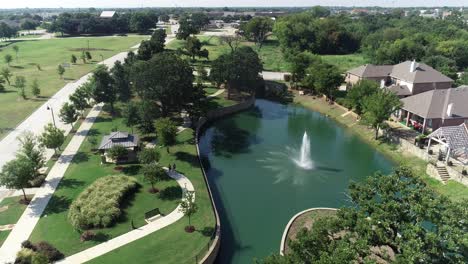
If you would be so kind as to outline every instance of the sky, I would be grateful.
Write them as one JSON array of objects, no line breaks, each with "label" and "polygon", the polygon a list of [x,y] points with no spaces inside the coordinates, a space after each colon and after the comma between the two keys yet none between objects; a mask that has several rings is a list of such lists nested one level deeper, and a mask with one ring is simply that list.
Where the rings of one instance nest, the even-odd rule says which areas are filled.
[{"label": "sky", "polygon": [[27,7],[32,8],[44,7],[55,8],[94,7],[98,8],[107,7],[114,7],[118,8],[131,7],[210,7],[241,6],[245,7],[254,6],[293,6],[291,7],[320,5],[329,6],[374,6],[397,7],[420,6],[468,6],[468,0],[0,0],[0,9],[7,8],[23,8]]}]

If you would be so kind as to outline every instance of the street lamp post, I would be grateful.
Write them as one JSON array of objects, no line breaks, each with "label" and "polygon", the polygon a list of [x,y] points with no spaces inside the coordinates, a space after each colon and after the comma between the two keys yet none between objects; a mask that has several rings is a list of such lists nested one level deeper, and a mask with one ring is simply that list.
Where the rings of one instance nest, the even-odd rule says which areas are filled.
[{"label": "street lamp post", "polygon": [[47,105],[47,110],[50,110],[51,112],[52,117],[54,126],[56,128],[55,118],[54,115],[53,108],[52,108],[48,106]]}]

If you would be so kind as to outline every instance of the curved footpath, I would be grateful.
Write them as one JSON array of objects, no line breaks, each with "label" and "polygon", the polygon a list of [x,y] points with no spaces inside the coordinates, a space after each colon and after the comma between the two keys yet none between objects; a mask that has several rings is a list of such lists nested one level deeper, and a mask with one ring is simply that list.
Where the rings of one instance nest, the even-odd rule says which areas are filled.
[{"label": "curved footpath", "polygon": [[335,208],[317,207],[314,207],[316,208],[312,208],[304,210],[298,213],[292,217],[286,226],[281,240],[280,249],[280,255],[284,256],[284,252],[286,244],[289,231],[292,225],[296,219],[302,215],[311,211],[320,210],[328,210],[335,211],[339,210]]},{"label": "curved footpath", "polygon": [[[184,217],[184,214],[180,210],[180,203],[179,206],[169,214],[141,227],[95,246],[68,257],[56,263],[83,263],[97,257],[105,254],[120,247],[139,239],[163,228],[175,222]],[[173,171],[167,173],[171,178],[175,179],[183,191],[182,198],[186,191],[194,191],[194,187],[189,179],[183,175]]]}]

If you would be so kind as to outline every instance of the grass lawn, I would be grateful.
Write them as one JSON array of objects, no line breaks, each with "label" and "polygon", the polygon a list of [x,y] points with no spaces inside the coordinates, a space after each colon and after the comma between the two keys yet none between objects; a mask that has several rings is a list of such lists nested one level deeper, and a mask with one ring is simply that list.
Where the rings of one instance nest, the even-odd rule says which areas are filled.
[{"label": "grass lawn", "polygon": [[[145,224],[144,213],[158,207],[163,214],[167,214],[176,208],[181,197],[181,190],[176,181],[172,180],[157,183],[156,187],[166,195],[162,197],[157,194],[151,194],[147,191],[151,185],[143,180],[143,176],[139,173],[140,165],[125,165],[123,171],[114,171],[115,165],[111,164],[101,165],[100,155],[92,153],[92,149],[96,147],[103,135],[107,134],[114,129],[129,131],[131,130],[123,125],[121,118],[112,118],[103,111],[90,131],[89,138],[85,140],[57,189],[30,237],[32,241],[37,242],[43,240],[50,242],[66,255],[73,254],[112,238],[132,230],[131,223],[133,219],[134,226],[139,227]],[[135,177],[141,186],[135,194],[125,199],[122,206],[124,212],[115,225],[111,227],[93,230],[97,235],[96,240],[80,242],[80,235],[72,226],[67,219],[68,209],[72,201],[89,185],[99,178],[116,174],[123,174]]]},{"label": "grass lawn", "polygon": [[352,115],[348,115],[344,117],[340,116],[346,112],[337,106],[330,105],[322,99],[313,99],[309,96],[295,96],[294,102],[316,111],[320,112],[335,120],[339,123],[346,126],[354,133],[362,138],[366,142],[374,147],[385,155],[399,164],[404,164],[414,169],[417,174],[427,183],[429,187],[455,201],[459,201],[468,198],[468,188],[460,183],[453,181],[448,181],[448,183],[444,185],[439,181],[430,177],[426,173],[426,167],[428,163],[412,155],[397,150],[396,145],[374,140],[374,131],[365,126],[358,123]]},{"label": "grass lawn", "polygon": [[[210,110],[234,105],[234,104],[238,103],[238,102],[234,100],[230,100],[226,98],[227,94],[227,91],[224,92],[214,97],[207,98],[209,107]],[[208,87],[203,89],[206,91],[207,95],[211,94],[217,91],[219,89],[215,87]]]},{"label": "grass lawn", "polygon": [[164,164],[176,163],[178,171],[188,177],[195,187],[198,210],[191,220],[192,224],[196,227],[197,231],[193,233],[185,233],[184,228],[188,223],[188,219],[184,218],[173,224],[149,235],[143,238],[128,244],[93,260],[88,263],[155,263],[175,263],[179,264],[188,263],[195,263],[195,256],[205,251],[215,224],[215,220],[211,204],[198,160],[194,140],[193,130],[187,129],[180,133],[177,138],[177,144],[170,148],[170,154],[165,151],[161,151],[161,163]]},{"label": "grass lawn", "polygon": [[[70,38],[43,40],[37,40],[19,41],[1,48],[0,53],[0,68],[8,67],[3,58],[7,54],[12,55],[14,59],[9,68],[13,74],[10,82],[13,86],[15,77],[20,74],[26,78],[26,92],[29,99],[25,100],[19,98],[16,87],[12,86],[6,85],[7,92],[0,93],[0,132],[0,138],[13,129],[51,96],[67,83],[76,80],[93,69],[96,63],[101,60],[101,54],[104,58],[108,58],[117,53],[128,50],[132,46],[138,43],[147,36],[141,36],[137,37],[99,37],[77,38]],[[74,54],[79,58],[81,54],[81,49],[87,48],[88,40],[93,60],[85,65],[80,61],[75,65],[71,65],[71,68],[66,68],[64,79],[60,79],[57,70],[57,66],[62,63],[69,63],[71,55]],[[41,90],[41,98],[32,98],[30,86],[35,78],[37,79]],[[13,49],[14,44],[19,46],[18,61],[15,59],[16,55]],[[42,68],[38,71],[37,63]]]},{"label": "grass lawn", "polygon": [[[269,71],[288,71],[288,65],[283,58],[282,53],[280,49],[278,41],[274,37],[270,37],[263,45],[261,49],[260,49],[251,42],[246,41],[242,41],[239,45],[246,46],[250,46],[256,51],[257,51],[264,65],[264,70]],[[197,36],[203,44],[203,48],[206,48],[209,52],[209,57],[211,61],[217,59],[221,55],[230,52],[230,48],[227,44],[221,43],[220,38],[216,36]],[[183,48],[185,41],[181,40],[175,39],[167,45],[167,48],[175,50],[179,48]],[[196,62],[198,63],[202,63],[205,65],[209,64],[209,61],[202,59]]]},{"label": "grass lawn", "polygon": [[205,91],[206,95],[210,95],[213,94],[219,90],[217,87],[207,87],[202,89]]},{"label": "grass lawn", "polygon": [[368,63],[368,62],[364,57],[362,54],[356,53],[355,54],[337,55],[322,55],[321,57],[323,61],[336,66],[340,69],[340,71],[344,72],[348,70],[359,66]]},{"label": "grass lawn", "polygon": [[[9,208],[4,211],[0,212],[0,225],[15,224],[19,219],[23,213],[27,206],[19,203],[19,200],[23,198],[23,196],[19,196],[15,197],[11,197],[3,199],[0,203],[0,208],[6,206]],[[0,247],[6,239],[8,235],[11,231],[9,230],[7,231],[0,231]],[[31,200],[32,196],[26,196]]]}]

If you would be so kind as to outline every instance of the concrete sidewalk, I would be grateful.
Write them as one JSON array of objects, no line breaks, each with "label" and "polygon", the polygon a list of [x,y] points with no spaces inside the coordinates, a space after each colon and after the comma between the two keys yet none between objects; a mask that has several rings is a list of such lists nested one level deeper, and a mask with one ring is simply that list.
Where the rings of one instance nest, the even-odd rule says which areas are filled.
[{"label": "concrete sidewalk", "polygon": [[[184,214],[179,209],[180,205],[169,214],[146,225],[124,234],[105,242],[70,256],[56,263],[83,263],[100,256],[148,235],[165,227],[175,222],[184,217]],[[186,191],[194,191],[194,188],[190,180],[183,175],[176,172],[169,172],[168,175],[176,180],[183,191],[183,198]]]},{"label": "concrete sidewalk", "polygon": [[71,163],[74,156],[78,151],[82,143],[85,139],[94,122],[98,116],[102,108],[102,103],[93,107],[86,118],[81,125],[55,164],[51,169],[43,185],[36,193],[34,197],[16,224],[15,228],[11,232],[0,249],[0,263],[13,263],[16,257],[16,253],[21,249],[21,243],[29,238],[54,192],[65,173]]}]

